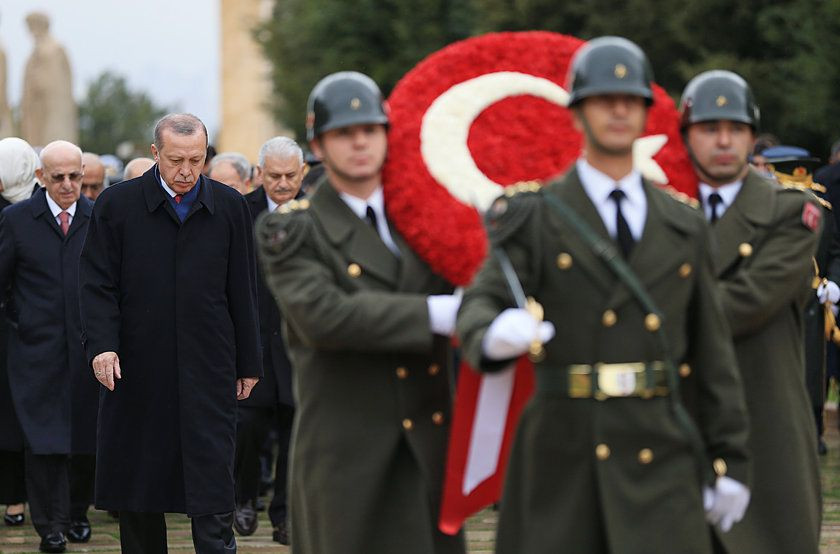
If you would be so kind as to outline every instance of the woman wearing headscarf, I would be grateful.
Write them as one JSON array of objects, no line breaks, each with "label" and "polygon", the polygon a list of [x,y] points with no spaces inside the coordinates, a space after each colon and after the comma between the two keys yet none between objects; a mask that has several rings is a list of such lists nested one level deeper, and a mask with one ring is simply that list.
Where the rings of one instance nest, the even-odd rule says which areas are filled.
[{"label": "woman wearing headscarf", "polygon": [[[4,523],[10,527],[24,524],[24,504],[26,497],[24,475],[24,439],[12,402],[8,379],[6,354],[8,329],[7,298],[7,291],[0,291],[0,306],[2,310],[0,317],[0,504],[6,504]],[[36,183],[35,171],[39,166],[39,158],[30,145],[20,138],[12,137],[0,140],[0,210],[10,205],[30,197]]]}]

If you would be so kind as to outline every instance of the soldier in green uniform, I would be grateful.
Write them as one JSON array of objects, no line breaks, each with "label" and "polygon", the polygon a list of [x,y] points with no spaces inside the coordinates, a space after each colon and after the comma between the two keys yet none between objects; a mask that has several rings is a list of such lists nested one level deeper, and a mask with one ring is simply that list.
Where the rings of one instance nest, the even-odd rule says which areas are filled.
[{"label": "soldier in green uniform", "polygon": [[[494,252],[465,293],[457,324],[467,360],[483,371],[496,371],[527,350],[540,351],[534,339],[545,342],[542,359],[535,364],[537,390],[522,414],[510,458],[501,508],[497,540],[497,554],[577,552],[592,554],[709,553],[712,549],[706,519],[726,529],[739,520],[749,500],[746,412],[727,324],[723,317],[712,274],[706,225],[699,210],[644,181],[632,165],[632,144],[643,133],[648,106],[652,103],[651,70],[644,54],[634,43],[618,37],[604,37],[587,42],[574,56],[570,73],[570,103],[576,126],[584,135],[583,155],[566,175],[543,186],[519,186],[490,206],[488,225]],[[691,383],[702,416],[695,427],[679,401],[680,380]],[[533,306],[541,304],[545,320],[540,324]],[[532,297],[531,310],[523,309],[525,294]]]},{"label": "soldier in green uniform", "polygon": [[760,114],[748,84],[739,76],[729,71],[708,71],[697,76],[688,83],[681,99],[681,127],[700,182],[700,196],[715,239],[714,268],[725,317],[731,330],[746,397],[751,426],[749,445],[753,458],[752,499],[743,521],[727,534],[719,536],[719,550],[734,553],[772,553],[809,554],[818,552],[820,525],[820,489],[814,421],[804,383],[803,318],[805,303],[812,293],[813,264],[823,211],[812,194],[766,180],[750,169],[747,160],[755,139]]},{"label": "soldier in green uniform", "polygon": [[286,338],[294,368],[294,393],[297,408],[291,445],[290,494],[291,543],[294,554],[463,554],[463,535],[447,536],[436,530],[451,404],[449,344],[460,299],[452,294],[453,287],[421,260],[390,223],[385,208],[380,176],[386,153],[388,120],[380,91],[369,77],[352,71],[328,75],[317,84],[309,98],[307,124],[311,150],[324,162],[325,176],[308,199],[294,201],[257,221],[257,233],[266,279],[286,319]]}]

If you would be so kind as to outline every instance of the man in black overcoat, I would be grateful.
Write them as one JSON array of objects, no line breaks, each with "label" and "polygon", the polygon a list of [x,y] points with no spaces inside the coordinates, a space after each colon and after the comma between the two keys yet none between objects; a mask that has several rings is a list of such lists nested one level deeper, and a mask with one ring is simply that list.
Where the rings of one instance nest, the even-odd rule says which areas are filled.
[{"label": "man in black overcoat", "polygon": [[122,552],[158,553],[167,551],[164,512],[187,513],[192,519],[193,540],[197,553],[232,552],[236,549],[232,528],[234,501],[233,471],[237,399],[246,399],[261,373],[256,294],[256,275],[251,216],[245,198],[229,187],[201,175],[207,144],[207,130],[199,119],[189,114],[168,114],[157,123],[152,153],[157,164],[140,177],[107,188],[97,199],[80,263],[79,274],[84,346],[96,378],[101,382],[95,499],[97,508],[119,512]]},{"label": "man in black overcoat", "polygon": [[[64,552],[69,522],[69,455],[73,448],[73,425],[77,425],[82,435],[85,418],[73,422],[73,416],[85,411],[83,406],[78,411],[73,405],[74,389],[95,388],[95,383],[85,370],[86,362],[82,348],[78,295],[78,262],[91,212],[91,202],[79,195],[83,171],[81,150],[70,142],[56,141],[44,147],[40,155],[42,167],[35,172],[43,186],[29,199],[10,206],[0,214],[0,290],[11,288],[10,312],[16,316],[10,331],[8,359],[9,382],[16,413],[24,433],[27,494],[33,523],[41,539],[40,549],[44,552]],[[87,373],[87,382],[80,377]]]},{"label": "man in black overcoat", "polygon": [[[273,540],[282,544],[289,544],[287,524],[287,486],[288,452],[294,413],[291,383],[292,370],[281,333],[282,315],[260,271],[258,287],[260,334],[263,351],[264,377],[248,399],[240,404],[239,419],[237,426],[237,510],[234,525],[241,534],[252,534],[257,528],[255,503],[259,492],[260,472],[259,452],[273,421],[278,436],[278,451],[275,468],[274,493],[269,509],[269,515],[273,528]],[[265,211],[275,211],[280,206],[297,197],[308,167],[304,161],[302,150],[294,140],[286,137],[275,137],[265,142],[259,152],[257,169],[263,185],[246,195],[253,219]]]}]

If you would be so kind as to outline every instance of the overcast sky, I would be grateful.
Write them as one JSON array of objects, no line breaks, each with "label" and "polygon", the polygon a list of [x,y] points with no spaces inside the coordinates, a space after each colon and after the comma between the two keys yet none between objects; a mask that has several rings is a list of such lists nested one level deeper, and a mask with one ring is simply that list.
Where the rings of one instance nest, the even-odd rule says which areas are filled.
[{"label": "overcast sky", "polygon": [[159,104],[192,112],[204,121],[213,137],[219,126],[219,1],[211,0],[1,0],[0,5],[0,44],[5,50],[8,64],[7,75],[7,92],[13,105],[17,105],[21,96],[24,66],[34,43],[24,21],[29,12],[37,10],[47,13],[51,21],[50,32],[66,49],[74,75],[74,94],[77,100],[83,98],[88,84],[104,70],[111,70],[126,77],[131,88],[147,92]]}]

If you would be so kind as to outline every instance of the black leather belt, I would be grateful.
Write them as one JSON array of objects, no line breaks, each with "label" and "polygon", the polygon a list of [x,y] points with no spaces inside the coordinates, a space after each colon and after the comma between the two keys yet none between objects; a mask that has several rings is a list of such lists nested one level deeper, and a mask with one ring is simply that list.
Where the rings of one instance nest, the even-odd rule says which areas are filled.
[{"label": "black leather belt", "polygon": [[670,391],[665,364],[660,361],[647,362],[608,363],[588,364],[573,364],[562,369],[552,368],[539,368],[536,373],[536,387],[538,392],[560,393],[572,398],[594,398],[598,400],[605,400],[609,398],[632,397],[651,398],[655,396],[667,396]]}]

